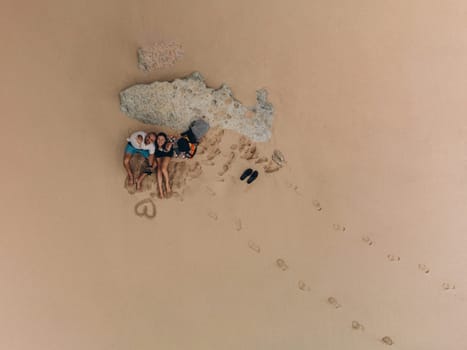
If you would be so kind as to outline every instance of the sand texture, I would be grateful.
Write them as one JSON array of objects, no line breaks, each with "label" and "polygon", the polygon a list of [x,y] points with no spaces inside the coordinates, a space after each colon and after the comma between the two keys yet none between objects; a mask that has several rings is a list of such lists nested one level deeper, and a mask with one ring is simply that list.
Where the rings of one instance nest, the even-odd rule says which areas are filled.
[{"label": "sand texture", "polygon": [[[467,35],[465,1],[282,1],[162,0],[27,1],[2,0],[0,15],[0,76],[2,169],[0,180],[0,350],[207,350],[321,350],[354,349],[447,350],[464,349],[467,320],[467,165],[466,89]],[[155,174],[144,179],[141,192],[125,184],[123,153],[128,135],[137,130],[174,132],[186,128],[191,119],[205,113],[214,122],[193,159],[171,161],[169,171],[173,194],[164,200],[158,197]],[[120,91],[135,87],[149,89],[155,81],[166,87],[154,112],[158,123],[130,118],[120,110]],[[255,91],[263,88],[268,91],[267,102],[273,104],[274,118],[255,119],[260,111]],[[153,45],[162,41],[183,45],[183,60],[172,51]],[[250,185],[239,177],[249,167],[259,175]],[[138,68],[138,48],[145,48],[145,69]],[[197,87],[207,97],[186,99]],[[202,72],[205,81],[185,78],[194,72]],[[137,173],[144,162],[137,157],[131,163]],[[128,102],[129,114],[136,118],[138,107]],[[168,94],[179,83],[176,97]]]},{"label": "sand texture", "polygon": [[138,56],[138,68],[148,72],[173,66],[177,61],[183,57],[184,53],[180,44],[174,41],[167,41],[161,40],[149,45],[139,48],[137,52]]}]

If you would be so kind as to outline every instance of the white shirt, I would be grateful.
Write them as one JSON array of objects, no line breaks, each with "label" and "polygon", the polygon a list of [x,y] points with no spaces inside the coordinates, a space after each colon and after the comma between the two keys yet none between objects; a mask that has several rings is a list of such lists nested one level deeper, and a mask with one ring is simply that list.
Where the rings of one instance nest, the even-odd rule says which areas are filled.
[{"label": "white shirt", "polygon": [[[146,144],[144,140],[145,140],[147,133],[143,131],[137,131],[132,134],[127,140],[134,148],[144,150],[148,150],[150,155],[155,153],[155,145],[154,143]],[[137,137],[142,135],[143,141],[140,143],[138,143]]]}]

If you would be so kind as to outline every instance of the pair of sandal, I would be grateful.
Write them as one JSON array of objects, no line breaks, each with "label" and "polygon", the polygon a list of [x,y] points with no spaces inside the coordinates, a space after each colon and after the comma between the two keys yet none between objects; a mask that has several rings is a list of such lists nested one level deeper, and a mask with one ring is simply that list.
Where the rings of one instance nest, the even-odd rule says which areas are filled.
[{"label": "pair of sandal", "polygon": [[240,177],[240,178],[241,181],[245,180],[248,176],[247,183],[247,184],[251,184],[258,176],[259,175],[258,171],[249,168],[245,170]]}]

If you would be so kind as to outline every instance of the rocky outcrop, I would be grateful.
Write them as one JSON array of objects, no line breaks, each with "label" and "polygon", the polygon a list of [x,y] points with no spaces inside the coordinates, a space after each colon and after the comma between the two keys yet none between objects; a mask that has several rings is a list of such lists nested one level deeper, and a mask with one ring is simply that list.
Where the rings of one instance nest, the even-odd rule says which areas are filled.
[{"label": "rocky outcrop", "polygon": [[244,106],[234,98],[232,92],[226,84],[217,89],[207,87],[200,73],[196,72],[185,78],[177,79],[171,82],[163,81],[157,81],[150,84],[138,84],[124,90],[120,94],[121,110],[130,117],[145,123],[167,127],[180,132],[184,131],[188,128],[191,121],[201,118],[207,120],[212,127],[217,126],[226,129],[234,130],[257,142],[270,140],[274,109],[267,99],[267,91],[263,89],[257,91],[257,102],[255,106],[249,107]]}]

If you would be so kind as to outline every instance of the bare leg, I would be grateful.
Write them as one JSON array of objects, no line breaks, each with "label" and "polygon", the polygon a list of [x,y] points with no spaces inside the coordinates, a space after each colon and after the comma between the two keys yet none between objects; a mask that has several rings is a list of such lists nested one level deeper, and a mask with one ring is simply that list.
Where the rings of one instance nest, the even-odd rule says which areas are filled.
[{"label": "bare leg", "polygon": [[[144,180],[144,179],[148,174],[144,172],[142,173],[141,173],[136,182],[136,188],[138,191],[141,190],[142,181]],[[152,172],[154,172],[156,166],[157,166],[156,162],[155,161],[151,167]]]},{"label": "bare leg", "polygon": [[159,196],[162,198],[164,198],[164,194],[162,186],[162,178],[161,163],[162,158],[158,158],[156,159],[157,165],[157,180],[159,192]]},{"label": "bare leg", "polygon": [[142,181],[143,181],[147,174],[146,173],[142,173],[138,178],[136,181],[136,190],[139,191],[141,190]]},{"label": "bare leg", "polygon": [[171,159],[170,157],[164,157],[163,159],[162,157],[161,171],[165,181],[165,186],[167,194],[171,193],[171,188],[169,182],[168,169],[168,165]]},{"label": "bare leg", "polygon": [[128,185],[130,186],[134,184],[134,178],[133,174],[131,170],[130,164],[130,160],[132,156],[133,155],[129,153],[125,153],[123,163],[124,167],[127,172],[128,176]]}]

